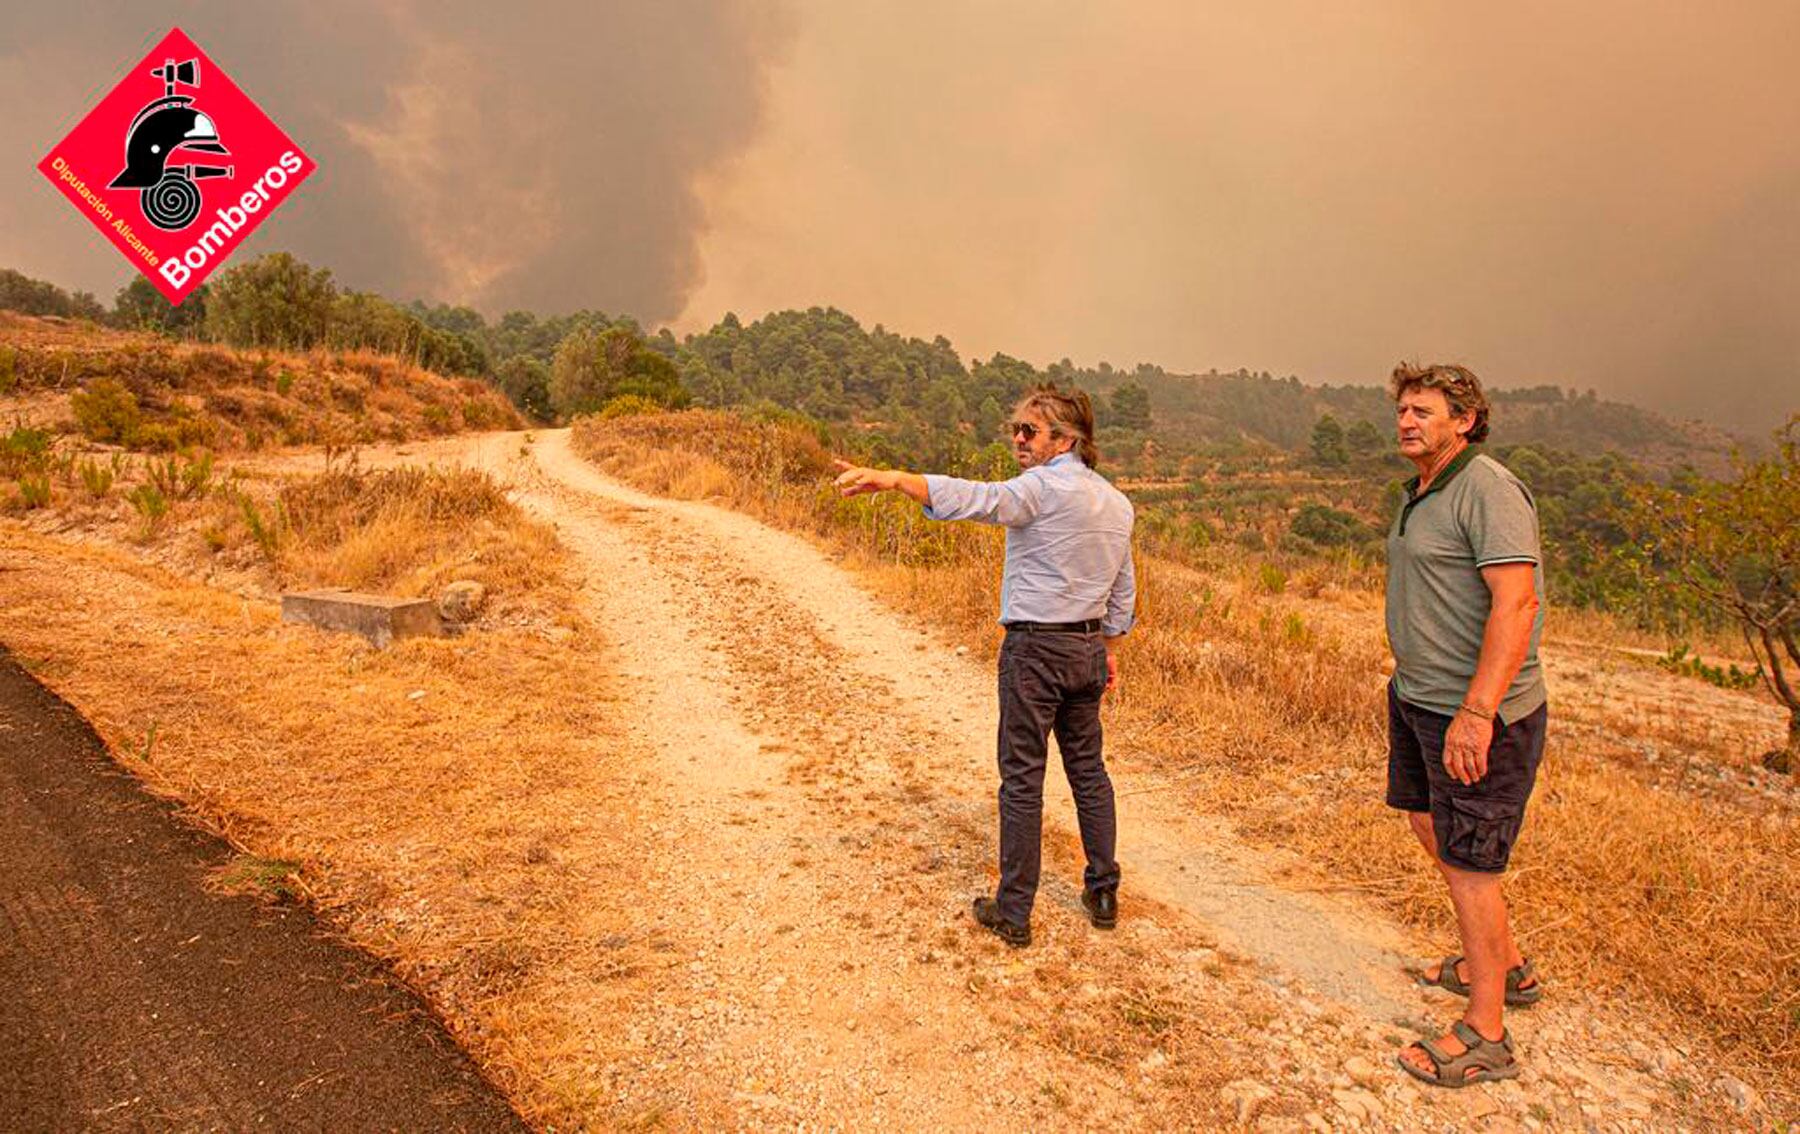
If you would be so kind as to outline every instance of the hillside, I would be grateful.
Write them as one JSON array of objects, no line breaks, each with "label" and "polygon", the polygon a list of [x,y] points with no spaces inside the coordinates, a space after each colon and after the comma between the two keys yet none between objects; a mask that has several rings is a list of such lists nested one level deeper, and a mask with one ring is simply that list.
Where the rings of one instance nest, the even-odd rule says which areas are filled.
[{"label": "hillside", "polygon": [[[281,343],[312,347],[307,359],[332,358],[338,371],[369,371],[356,347],[416,360],[441,372],[480,377],[536,423],[567,420],[628,392],[667,406],[773,407],[856,429],[890,454],[941,464],[967,459],[996,441],[1006,408],[1031,386],[1048,380],[1094,391],[1104,449],[1136,476],[1166,476],[1185,456],[1305,451],[1314,424],[1326,415],[1357,429],[1369,452],[1386,440],[1391,410],[1378,373],[1365,385],[1315,385],[1245,370],[1181,374],[1147,362],[1127,372],[1108,364],[1077,368],[1067,358],[1041,367],[1003,353],[965,360],[941,334],[928,340],[896,334],[831,307],[773,311],[747,324],[729,312],[713,327],[679,340],[666,329],[648,335],[631,316],[582,311],[547,316],[514,310],[493,321],[467,307],[400,305],[381,296],[340,289],[326,270],[278,252],[230,269],[187,306],[172,309],[141,280],[122,290],[111,313],[88,297],[0,269],[0,308],[240,344]],[[1739,437],[1706,422],[1676,422],[1641,407],[1549,385],[1494,390],[1493,443],[1555,449],[1586,457],[1618,452],[1658,477],[1687,466],[1711,476],[1727,475],[1734,446],[1761,451],[1765,437]],[[372,420],[348,423],[353,440],[394,439],[387,416],[409,416],[390,400]],[[454,431],[456,400],[428,397],[427,432]],[[359,381],[320,384],[329,400],[356,402]],[[269,421],[241,439],[252,444],[289,430],[287,420]],[[307,367],[265,361],[264,371],[301,374]],[[256,416],[255,406],[243,405],[223,416]],[[487,421],[480,409],[465,417],[472,429]],[[1793,408],[1776,406],[1771,427]],[[4,393],[6,359],[0,355],[0,393]]]},{"label": "hillside", "polygon": [[[1144,365],[1131,373],[1108,370],[1071,371],[1073,380],[1110,394],[1133,382],[1147,391],[1153,419],[1152,433],[1160,443],[1179,448],[1249,443],[1294,450],[1305,448],[1316,420],[1329,413],[1347,428],[1365,421],[1386,438],[1391,431],[1392,404],[1384,387],[1376,385],[1309,385],[1294,377],[1280,378],[1248,372],[1177,374]],[[1739,437],[1722,428],[1697,421],[1677,422],[1638,406],[1548,386],[1493,390],[1492,443],[1502,446],[1529,445],[1592,455],[1612,451],[1627,456],[1652,473],[1667,473],[1686,464],[1707,475],[1725,475],[1734,446],[1757,447],[1762,439]]]},{"label": "hillside", "polygon": [[367,444],[481,429],[516,427],[524,423],[502,394],[478,379],[445,377],[393,357],[368,351],[241,351],[174,341],[159,335],[106,329],[89,322],[0,312],[0,422],[85,434],[92,441],[145,450],[171,450],[197,446],[225,452],[304,444]]}]

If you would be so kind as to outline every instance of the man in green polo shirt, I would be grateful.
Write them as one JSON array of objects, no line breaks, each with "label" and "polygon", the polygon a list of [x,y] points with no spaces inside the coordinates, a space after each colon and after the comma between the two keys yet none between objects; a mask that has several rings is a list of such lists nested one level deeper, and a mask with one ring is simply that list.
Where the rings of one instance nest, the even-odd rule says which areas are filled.
[{"label": "man in green polo shirt", "polygon": [[1408,813],[1409,825],[1446,881],[1458,921],[1463,950],[1420,974],[1422,980],[1468,997],[1468,1008],[1447,1036],[1408,1046],[1398,1057],[1402,1069],[1427,1082],[1452,1087],[1518,1075],[1519,1066],[1503,1021],[1503,1007],[1533,1004],[1543,992],[1530,963],[1519,954],[1499,884],[1521,825],[1543,749],[1547,707],[1537,648],[1542,626],[1542,568],[1535,503],[1525,485],[1475,446],[1487,437],[1489,406],[1476,376],[1461,366],[1401,364],[1392,375],[1400,451],[1418,470],[1388,537],[1386,625],[1397,666],[1388,691],[1390,736],[1388,805]]}]

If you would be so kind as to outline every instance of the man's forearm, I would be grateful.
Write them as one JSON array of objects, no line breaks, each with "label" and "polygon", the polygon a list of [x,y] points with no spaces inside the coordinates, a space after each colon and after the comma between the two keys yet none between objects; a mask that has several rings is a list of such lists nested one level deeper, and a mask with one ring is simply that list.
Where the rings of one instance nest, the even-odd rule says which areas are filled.
[{"label": "man's forearm", "polygon": [[901,492],[921,505],[930,506],[930,496],[928,484],[924,476],[916,473],[899,470],[893,470],[895,481],[893,489]]}]

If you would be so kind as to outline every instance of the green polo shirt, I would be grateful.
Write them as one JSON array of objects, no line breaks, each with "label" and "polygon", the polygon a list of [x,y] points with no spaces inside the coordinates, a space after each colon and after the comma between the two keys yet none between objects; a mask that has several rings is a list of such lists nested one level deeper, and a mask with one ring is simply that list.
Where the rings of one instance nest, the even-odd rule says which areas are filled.
[{"label": "green polo shirt", "polygon": [[1524,663],[1498,709],[1503,724],[1531,713],[1545,702],[1545,689],[1537,652],[1543,623],[1543,573],[1535,502],[1526,486],[1500,464],[1471,446],[1459,453],[1422,494],[1414,477],[1387,540],[1386,627],[1396,661],[1395,688],[1402,701],[1451,716],[1463,701],[1476,668],[1492,598],[1479,569],[1495,564],[1526,562],[1534,564],[1534,582],[1540,601]]}]

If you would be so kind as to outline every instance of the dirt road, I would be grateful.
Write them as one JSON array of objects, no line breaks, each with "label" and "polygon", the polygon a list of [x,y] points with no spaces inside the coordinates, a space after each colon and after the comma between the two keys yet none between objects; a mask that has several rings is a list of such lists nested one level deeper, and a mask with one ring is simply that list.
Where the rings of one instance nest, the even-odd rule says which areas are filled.
[{"label": "dirt road", "polygon": [[208,893],[202,879],[232,856],[229,846],[183,822],[120,770],[84,721],[0,652],[0,985],[0,1128],[7,1130],[228,1130],[271,1129],[512,1131],[525,1128],[414,997],[368,956],[329,940],[306,909]]}]

